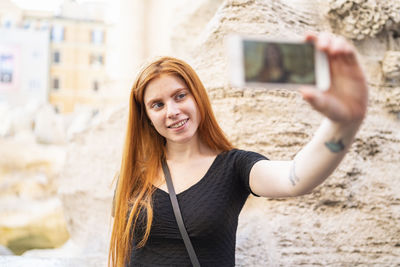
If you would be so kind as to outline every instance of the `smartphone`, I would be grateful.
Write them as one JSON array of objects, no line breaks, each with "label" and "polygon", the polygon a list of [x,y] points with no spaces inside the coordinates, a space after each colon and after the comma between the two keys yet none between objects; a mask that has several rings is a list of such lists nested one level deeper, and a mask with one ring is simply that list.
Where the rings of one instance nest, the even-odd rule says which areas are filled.
[{"label": "smartphone", "polygon": [[252,37],[247,37],[235,35],[227,38],[229,66],[229,79],[232,85],[238,87],[269,87],[294,89],[302,85],[307,85],[314,86],[320,90],[327,90],[330,85],[330,75],[328,59],[325,53],[316,49],[312,43],[298,40],[286,40],[282,41],[278,40]]}]

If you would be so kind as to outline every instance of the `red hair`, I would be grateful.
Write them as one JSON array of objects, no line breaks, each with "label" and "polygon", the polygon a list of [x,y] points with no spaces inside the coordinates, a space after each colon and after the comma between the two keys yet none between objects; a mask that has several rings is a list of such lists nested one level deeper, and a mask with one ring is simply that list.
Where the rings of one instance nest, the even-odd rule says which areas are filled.
[{"label": "red hair", "polygon": [[[155,189],[153,185],[159,175],[161,167],[161,159],[165,157],[165,139],[151,125],[146,113],[144,102],[144,93],[149,82],[163,75],[173,75],[182,79],[194,97],[201,118],[198,129],[199,137],[211,149],[217,151],[227,151],[233,148],[216,121],[206,90],[195,71],[184,61],[170,57],[162,57],[147,65],[139,74],[133,86],[130,97],[129,115],[120,171],[120,175],[115,194],[115,214],[111,237],[108,264],[112,266],[125,266],[129,261],[134,237],[138,247],[143,247],[149,236],[153,217],[152,198]],[[146,213],[146,226],[143,236],[134,236],[135,229],[140,213]]]}]

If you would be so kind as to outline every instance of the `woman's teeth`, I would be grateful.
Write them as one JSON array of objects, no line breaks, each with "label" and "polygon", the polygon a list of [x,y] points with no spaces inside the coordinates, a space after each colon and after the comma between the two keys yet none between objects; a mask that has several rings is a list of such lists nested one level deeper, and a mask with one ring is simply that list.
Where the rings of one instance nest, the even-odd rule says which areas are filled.
[{"label": "woman's teeth", "polygon": [[184,120],[170,126],[170,128],[178,128],[185,124],[186,123],[188,119]]}]

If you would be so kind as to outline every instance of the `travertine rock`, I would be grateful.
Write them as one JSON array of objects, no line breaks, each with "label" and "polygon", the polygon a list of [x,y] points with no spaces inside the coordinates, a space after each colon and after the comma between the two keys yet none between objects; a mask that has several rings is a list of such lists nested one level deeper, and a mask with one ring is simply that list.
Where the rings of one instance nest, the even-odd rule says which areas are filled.
[{"label": "travertine rock", "polygon": [[392,83],[397,83],[397,85],[400,81],[400,51],[386,51],[384,57],[382,64],[382,68],[383,74],[386,80],[388,80]]},{"label": "travertine rock", "polygon": [[[77,179],[58,179],[60,172],[65,168],[67,147],[47,144],[37,144],[35,135],[30,128],[21,132],[16,132],[11,136],[0,140],[0,244],[7,245],[19,254],[28,249],[57,247],[63,244],[69,237],[66,227],[67,222],[73,239],[79,245],[63,247],[52,254],[74,255],[82,253],[86,248],[94,254],[101,249],[101,254],[96,257],[103,257],[108,243],[108,237],[101,238],[102,242],[91,243],[92,240],[97,240],[100,232],[107,237],[109,232],[109,212],[107,208],[111,203],[111,180],[113,173],[106,177],[102,187],[98,180],[92,180],[88,183],[81,183],[88,178],[77,175]],[[81,116],[74,114],[64,118],[56,114],[45,105],[36,119],[36,134],[41,137],[42,142],[54,144],[52,123],[66,121],[69,131],[69,137],[78,139],[79,133],[89,126],[96,127],[101,130],[101,124],[114,114],[112,109],[105,110],[93,117],[92,113],[86,113]],[[81,157],[71,153],[80,163],[85,164],[76,169],[66,171],[67,175],[74,171],[81,173],[84,168],[90,175],[97,172],[85,167],[94,163],[96,157],[92,155],[86,155],[84,151],[80,149],[81,144],[78,140],[73,147],[75,153],[79,152]],[[100,150],[89,149],[104,160],[108,159],[110,155],[104,153],[104,136],[99,135],[102,139],[95,146]],[[112,149],[122,149],[118,142],[109,143]],[[105,164],[101,163],[97,168],[98,172],[103,173]],[[106,214],[102,217],[105,224],[98,224],[99,214]],[[123,135],[125,122],[121,122],[119,132]],[[57,192],[66,204],[65,208],[57,197]],[[109,153],[118,158],[122,153]],[[117,159],[110,162],[115,166]],[[110,190],[107,195],[102,190]],[[71,167],[68,159],[67,168]],[[91,186],[82,187],[83,184]],[[100,230],[95,226],[100,225]],[[85,202],[87,206],[81,205]],[[89,235],[91,239],[87,241]],[[117,170],[116,166],[113,171]]]},{"label": "travertine rock", "polygon": [[62,170],[65,159],[65,150],[61,147],[53,145],[43,145],[35,143],[32,139],[29,138],[20,140],[8,139],[0,139],[0,169],[3,173],[13,171],[15,172],[22,171],[35,173],[40,172],[44,173],[50,176],[55,175]]},{"label": "travertine rock", "polygon": [[8,248],[1,245],[0,246],[0,256],[10,255],[14,255],[11,250],[8,249]]},{"label": "travertine rock", "polygon": [[35,143],[35,138],[31,131],[30,132],[17,133],[12,138],[0,139],[0,244],[6,245],[16,253],[20,254],[26,250],[34,248],[47,248],[61,246],[68,238],[61,202],[55,196],[57,189],[56,177],[63,167],[66,155],[64,148],[53,145],[44,145]]},{"label": "travertine rock", "polygon": [[111,113],[109,118],[91,129],[79,134],[75,135],[74,139],[68,144],[67,151],[68,154],[64,170],[61,175],[59,185],[59,195],[62,200],[68,228],[71,237],[71,241],[77,249],[74,251],[79,255],[107,255],[111,228],[111,207],[114,188],[112,182],[114,175],[119,169],[126,124],[127,108],[123,107]]},{"label": "travertine rock", "polygon": [[46,105],[41,107],[38,111],[36,115],[34,127],[34,132],[38,142],[45,144],[65,144],[66,140],[66,130],[64,124],[63,118],[55,113],[54,108],[50,105]]},{"label": "travertine rock", "polygon": [[361,40],[370,37],[374,37],[384,29],[388,30],[392,29],[398,32],[400,24],[400,0],[390,1],[366,0],[330,0],[330,9],[328,12],[328,18],[335,33],[341,34],[347,38]]},{"label": "travertine rock", "polygon": [[29,102],[24,106],[20,106],[12,107],[6,104],[0,103],[0,137],[9,137],[21,133],[32,132],[34,125],[35,114],[38,108],[38,104],[34,102]]},{"label": "travertine rock", "polygon": [[54,258],[47,257],[43,257],[37,256],[39,257],[21,256],[0,256],[0,266],[15,267],[39,266],[42,267],[75,267],[79,266],[90,267],[106,266],[104,258],[86,256],[76,257],[52,257]]},{"label": "travertine rock", "polygon": [[13,197],[0,197],[0,243],[8,246],[14,253],[19,255],[27,250],[35,248],[52,248],[60,246],[69,238],[68,233],[66,229],[61,202],[56,198],[41,200],[33,200],[27,201],[28,199]]}]

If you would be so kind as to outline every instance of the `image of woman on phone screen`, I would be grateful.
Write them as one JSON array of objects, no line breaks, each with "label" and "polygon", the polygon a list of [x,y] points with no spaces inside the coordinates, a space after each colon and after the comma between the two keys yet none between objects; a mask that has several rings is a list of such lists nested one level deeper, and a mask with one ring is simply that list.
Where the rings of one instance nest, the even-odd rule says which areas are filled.
[{"label": "image of woman on phone screen", "polygon": [[[207,93],[197,74],[187,63],[173,57],[162,57],[145,66],[139,74],[133,85],[130,97],[129,116],[120,172],[114,199],[115,209],[109,255],[109,266],[235,266],[235,245],[239,214],[249,195],[272,198],[292,197],[307,194],[331,174],[346,154],[366,114],[368,89],[364,74],[357,60],[355,48],[343,38],[324,33],[317,35],[309,35],[305,38],[328,55],[331,72],[331,87],[324,92],[309,88],[299,89],[304,99],[325,118],[312,139],[297,154],[292,160],[282,161],[269,160],[265,155],[235,148],[224,134],[215,119]],[[169,171],[185,228],[195,254],[195,261],[189,254],[177,222],[166,181]]]}]

